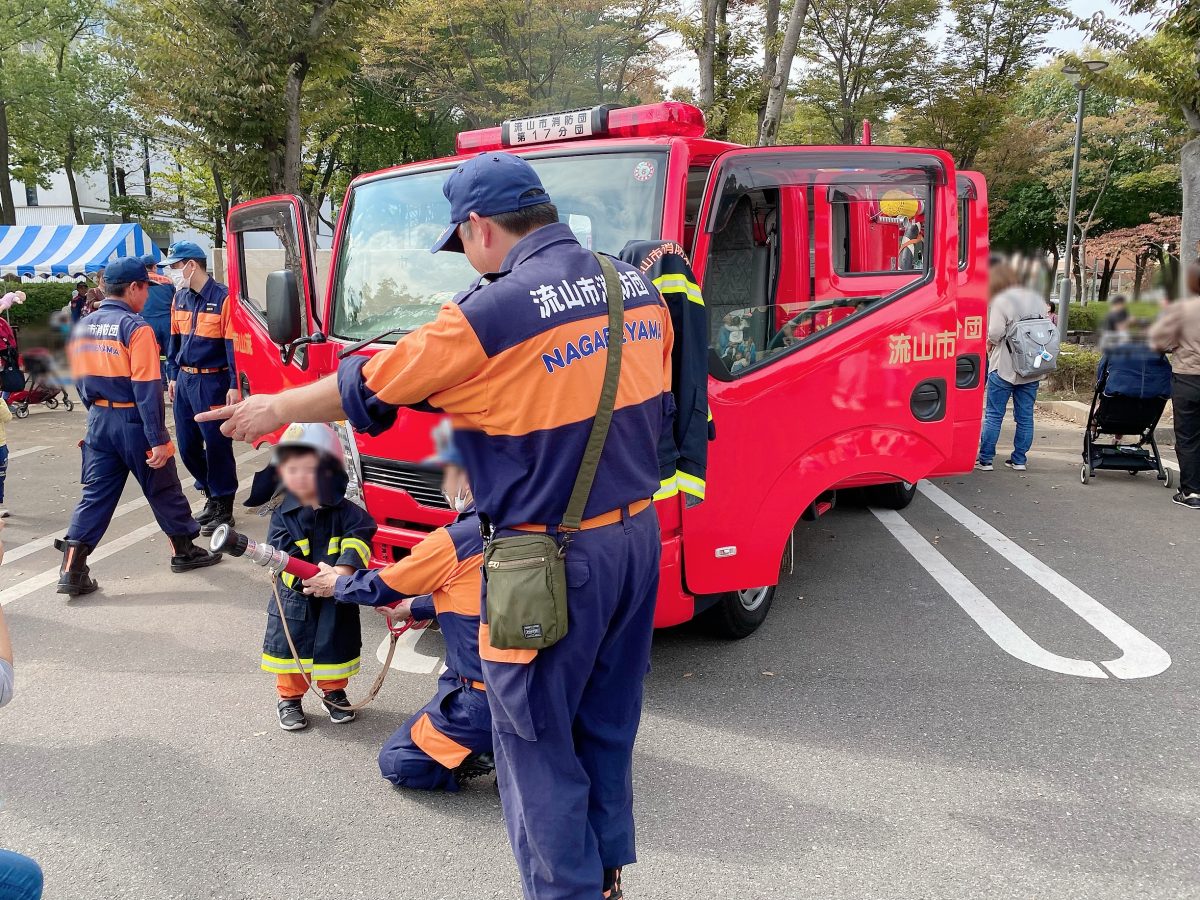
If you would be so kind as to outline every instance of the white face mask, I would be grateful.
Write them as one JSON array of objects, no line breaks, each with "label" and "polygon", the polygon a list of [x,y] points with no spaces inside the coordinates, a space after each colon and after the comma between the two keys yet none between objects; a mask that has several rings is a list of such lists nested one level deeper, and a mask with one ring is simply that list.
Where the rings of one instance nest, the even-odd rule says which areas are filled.
[{"label": "white face mask", "polygon": [[178,268],[166,268],[166,276],[171,280],[177,290],[181,290],[189,286],[190,279],[186,273],[186,263],[184,267]]},{"label": "white face mask", "polygon": [[460,483],[458,489],[454,495],[444,494],[449,505],[458,513],[464,513],[469,509],[472,503],[472,499],[466,486]]}]

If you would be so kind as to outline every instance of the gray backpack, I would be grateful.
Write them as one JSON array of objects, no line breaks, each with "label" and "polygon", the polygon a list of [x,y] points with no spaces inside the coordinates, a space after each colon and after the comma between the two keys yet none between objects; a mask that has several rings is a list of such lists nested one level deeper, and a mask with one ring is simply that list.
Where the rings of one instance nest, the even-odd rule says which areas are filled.
[{"label": "gray backpack", "polygon": [[1039,314],[1022,318],[1010,325],[1005,339],[1011,356],[1013,368],[1017,375],[1028,378],[1043,376],[1056,370],[1060,346],[1060,336],[1056,325],[1047,316]]}]

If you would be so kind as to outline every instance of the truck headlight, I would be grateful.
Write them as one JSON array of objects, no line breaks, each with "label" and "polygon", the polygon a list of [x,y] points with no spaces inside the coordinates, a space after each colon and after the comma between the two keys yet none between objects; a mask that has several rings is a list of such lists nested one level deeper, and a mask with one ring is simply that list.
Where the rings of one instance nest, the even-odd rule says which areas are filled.
[{"label": "truck headlight", "polygon": [[365,499],[363,493],[361,463],[356,441],[353,432],[345,421],[331,423],[341,443],[349,477],[345,498],[365,509]]}]

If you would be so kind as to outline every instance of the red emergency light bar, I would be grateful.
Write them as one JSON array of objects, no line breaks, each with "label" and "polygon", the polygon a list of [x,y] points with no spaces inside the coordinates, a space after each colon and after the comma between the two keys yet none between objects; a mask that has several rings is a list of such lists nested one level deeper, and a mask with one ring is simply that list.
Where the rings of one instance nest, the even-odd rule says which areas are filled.
[{"label": "red emergency light bar", "polygon": [[705,134],[706,124],[703,112],[691,104],[670,101],[660,103],[629,107],[598,106],[589,109],[565,111],[506,121],[499,126],[460,133],[456,139],[456,152],[460,155],[491,150],[508,149],[597,138],[648,137],[676,136],[683,137],[701,137]]}]

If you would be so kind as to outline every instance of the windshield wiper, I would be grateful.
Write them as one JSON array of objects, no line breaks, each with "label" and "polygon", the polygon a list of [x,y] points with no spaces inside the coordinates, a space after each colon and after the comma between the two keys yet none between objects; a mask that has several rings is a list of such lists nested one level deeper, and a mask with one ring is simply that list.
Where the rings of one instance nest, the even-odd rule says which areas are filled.
[{"label": "windshield wiper", "polygon": [[410,331],[405,327],[394,327],[375,335],[367,338],[353,344],[345,348],[337,354],[337,358],[340,360],[370,344],[377,342],[393,334]]}]

